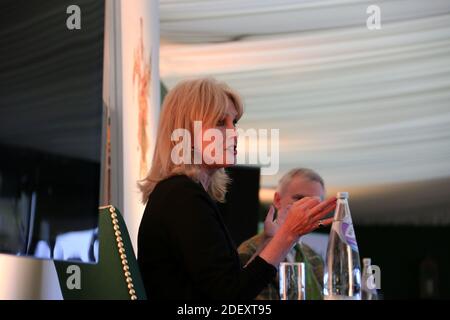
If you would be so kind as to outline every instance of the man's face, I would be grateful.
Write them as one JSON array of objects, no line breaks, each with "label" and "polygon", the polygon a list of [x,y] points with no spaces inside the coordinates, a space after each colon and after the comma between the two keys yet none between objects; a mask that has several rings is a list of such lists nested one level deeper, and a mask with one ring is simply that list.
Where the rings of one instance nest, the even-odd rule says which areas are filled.
[{"label": "man's face", "polygon": [[297,176],[299,177],[294,177],[281,193],[276,192],[274,196],[274,205],[279,212],[285,210],[287,206],[305,197],[316,197],[322,200],[324,197],[325,190],[319,182],[313,181],[301,176]]}]

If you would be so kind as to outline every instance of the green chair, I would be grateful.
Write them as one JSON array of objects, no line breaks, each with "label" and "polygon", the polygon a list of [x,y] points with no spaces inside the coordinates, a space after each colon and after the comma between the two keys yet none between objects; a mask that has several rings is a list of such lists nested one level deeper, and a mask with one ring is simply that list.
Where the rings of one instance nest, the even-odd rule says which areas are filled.
[{"label": "green chair", "polygon": [[[98,237],[99,241],[99,260],[97,264],[88,264],[73,262],[67,262],[55,261],[55,265],[57,272],[63,298],[66,300],[83,300],[87,299],[100,300],[106,299],[113,300],[145,300],[146,296],[145,291],[135,255],[131,243],[126,225],[119,211],[113,206],[99,207],[99,233]],[[81,287],[70,289],[67,283],[72,274],[69,270],[73,270],[73,265],[78,266],[80,273],[80,280]]]}]

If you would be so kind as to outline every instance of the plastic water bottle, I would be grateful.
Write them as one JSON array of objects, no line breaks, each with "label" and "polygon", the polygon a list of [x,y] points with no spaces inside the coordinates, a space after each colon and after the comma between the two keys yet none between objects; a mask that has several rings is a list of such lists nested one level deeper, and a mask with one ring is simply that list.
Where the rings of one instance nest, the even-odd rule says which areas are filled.
[{"label": "plastic water bottle", "polygon": [[348,192],[337,192],[337,204],[329,239],[326,257],[326,268],[324,274],[324,300],[361,300],[361,275],[360,258],[351,216],[348,201]]}]

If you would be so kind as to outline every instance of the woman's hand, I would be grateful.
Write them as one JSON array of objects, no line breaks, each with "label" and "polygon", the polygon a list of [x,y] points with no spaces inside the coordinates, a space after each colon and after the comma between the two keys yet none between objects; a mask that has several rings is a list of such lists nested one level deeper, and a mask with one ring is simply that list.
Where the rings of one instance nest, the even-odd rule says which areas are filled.
[{"label": "woman's hand", "polygon": [[321,226],[329,225],[334,220],[331,218],[320,220],[336,207],[336,198],[333,197],[321,203],[317,198],[306,197],[293,203],[287,214],[283,223],[279,226],[278,230],[259,255],[263,259],[277,268],[279,264],[286,256],[299,237],[312,231]]},{"label": "woman's hand", "polygon": [[301,236],[309,233],[321,226],[325,226],[331,224],[333,220],[333,218],[322,220],[328,213],[335,209],[336,205],[336,198],[332,197],[325,201],[321,202],[316,198],[306,197],[293,203],[289,211],[286,216],[284,223],[281,224],[280,231],[291,241],[296,241]]}]

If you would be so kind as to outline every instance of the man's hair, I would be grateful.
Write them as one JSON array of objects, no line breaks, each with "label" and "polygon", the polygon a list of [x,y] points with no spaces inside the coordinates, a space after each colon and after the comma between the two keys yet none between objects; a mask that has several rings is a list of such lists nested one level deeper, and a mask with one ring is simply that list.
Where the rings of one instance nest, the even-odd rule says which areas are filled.
[{"label": "man's hair", "polygon": [[294,168],[284,175],[282,177],[279,181],[278,185],[277,190],[280,194],[283,193],[293,178],[298,177],[303,177],[311,181],[317,182],[321,184],[321,185],[325,190],[325,186],[323,178],[316,172],[314,170],[307,168]]}]

